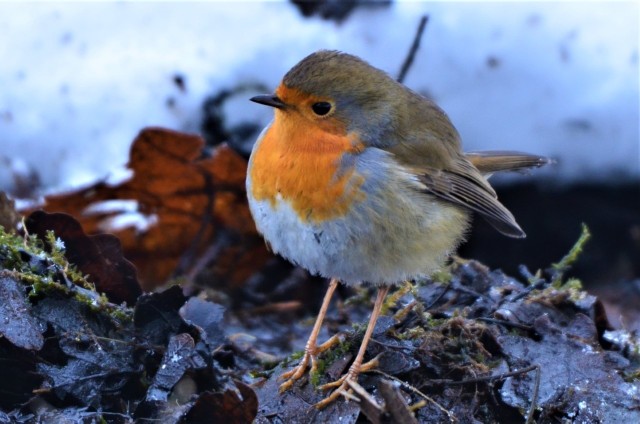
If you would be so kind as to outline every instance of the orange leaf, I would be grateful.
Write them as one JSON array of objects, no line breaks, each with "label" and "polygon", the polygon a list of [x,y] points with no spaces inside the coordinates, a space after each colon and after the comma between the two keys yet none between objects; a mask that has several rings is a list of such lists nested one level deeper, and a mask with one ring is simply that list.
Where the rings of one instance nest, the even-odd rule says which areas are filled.
[{"label": "orange leaf", "polygon": [[127,181],[115,186],[100,182],[81,190],[47,197],[43,209],[50,212],[65,212],[75,217],[88,234],[111,232],[121,240],[125,256],[137,266],[140,281],[146,290],[165,283],[175,273],[193,278],[203,268],[200,259],[203,254],[215,262],[211,276],[219,284],[239,285],[261,267],[269,257],[263,242],[257,233],[248,208],[245,189],[246,160],[225,145],[220,145],[208,156],[203,155],[204,141],[198,136],[157,128],[143,129],[133,143],[128,166],[134,175]]}]

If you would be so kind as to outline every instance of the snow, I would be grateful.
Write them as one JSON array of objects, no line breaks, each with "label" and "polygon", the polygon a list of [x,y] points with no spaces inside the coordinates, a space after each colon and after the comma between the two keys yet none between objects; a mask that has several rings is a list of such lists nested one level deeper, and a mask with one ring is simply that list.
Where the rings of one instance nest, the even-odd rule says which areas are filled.
[{"label": "snow", "polygon": [[[312,51],[322,48],[338,49],[355,54],[396,76],[415,33],[420,14],[431,15],[418,55],[405,83],[410,87],[433,97],[449,114],[461,134],[467,150],[498,149],[522,150],[557,157],[558,165],[539,174],[556,180],[611,179],[621,175],[640,177],[638,58],[638,2],[506,2],[490,3],[398,2],[387,8],[357,9],[342,25],[316,18],[306,19],[288,2],[239,2],[28,2],[0,2],[0,164],[0,191],[13,189],[12,172],[26,174],[25,167],[37,170],[47,190],[52,191],[81,186],[123,171],[132,139],[144,126],[158,126],[198,133],[203,99],[221,88],[256,82],[272,88],[292,65]],[[226,110],[232,122],[259,120],[265,125],[271,117],[267,108],[245,101],[234,101]],[[185,91],[173,81],[177,75],[185,79]]]},{"label": "snow", "polygon": [[100,229],[107,232],[112,232],[122,230],[126,228],[135,228],[137,232],[143,233],[157,224],[159,219],[156,214],[144,214],[139,209],[139,204],[137,200],[121,200],[106,200],[93,203],[86,207],[81,213],[86,216],[97,215],[111,215],[101,221],[100,225]]}]

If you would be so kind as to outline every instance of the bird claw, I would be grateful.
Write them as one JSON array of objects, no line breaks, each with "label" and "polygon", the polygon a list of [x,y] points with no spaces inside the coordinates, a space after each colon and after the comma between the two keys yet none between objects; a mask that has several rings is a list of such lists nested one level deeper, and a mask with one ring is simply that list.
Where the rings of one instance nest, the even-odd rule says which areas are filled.
[{"label": "bird claw", "polygon": [[[350,394],[351,390],[348,383],[349,379],[345,378],[347,375],[335,382],[324,385],[321,387],[325,387],[341,380],[343,382],[339,383],[339,387],[335,390],[328,396],[314,405],[315,408],[319,409],[323,409],[330,404],[336,400],[342,395],[349,400],[352,396]],[[335,387],[334,385],[330,387]]]},{"label": "bird claw", "polygon": [[318,365],[317,364],[317,355],[329,349],[342,341],[342,336],[338,334],[328,339],[328,340],[319,346],[310,346],[305,349],[305,353],[298,365],[291,370],[284,373],[277,379],[282,380],[287,380],[281,384],[279,388],[279,392],[282,393],[290,389],[296,381],[300,379],[305,373],[310,361],[311,363],[310,373],[313,374],[317,372]]},{"label": "bird claw", "polygon": [[352,390],[350,385],[357,384],[357,380],[360,373],[369,371],[378,367],[379,363],[378,359],[379,355],[362,365],[353,364],[349,371],[337,380],[320,386],[320,390],[327,390],[338,387],[330,395],[314,405],[318,409],[323,409],[342,395],[349,400],[354,398],[351,394]]},{"label": "bird claw", "polygon": [[282,393],[290,389],[296,381],[300,379],[303,376],[308,365],[310,358],[312,362],[312,370],[315,363],[315,356],[310,353],[306,351],[303,357],[298,365],[291,370],[282,374],[278,379],[281,380],[286,380],[281,384],[279,388],[279,392]]}]

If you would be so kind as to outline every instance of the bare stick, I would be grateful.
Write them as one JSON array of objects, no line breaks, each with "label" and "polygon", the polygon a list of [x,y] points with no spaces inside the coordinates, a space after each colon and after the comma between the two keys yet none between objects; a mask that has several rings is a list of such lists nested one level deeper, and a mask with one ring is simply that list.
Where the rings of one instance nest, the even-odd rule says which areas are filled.
[{"label": "bare stick", "polygon": [[420,41],[425,28],[428,21],[428,15],[423,15],[420,20],[418,28],[411,47],[407,56],[402,66],[401,70],[397,79],[398,82],[403,83],[407,73],[409,69],[413,63],[415,56],[420,45]]},{"label": "bare stick", "polygon": [[438,379],[434,379],[427,381],[425,385],[462,385],[473,384],[483,382],[490,382],[503,380],[507,378],[512,377],[530,372],[539,369],[539,365],[532,365],[516,371],[512,371],[503,373],[498,375],[489,375],[481,377],[463,380]]},{"label": "bare stick", "polygon": [[534,414],[537,407],[537,404],[539,392],[541,373],[540,367],[536,364],[536,374],[533,393],[529,412],[525,424],[532,424],[534,419]]}]

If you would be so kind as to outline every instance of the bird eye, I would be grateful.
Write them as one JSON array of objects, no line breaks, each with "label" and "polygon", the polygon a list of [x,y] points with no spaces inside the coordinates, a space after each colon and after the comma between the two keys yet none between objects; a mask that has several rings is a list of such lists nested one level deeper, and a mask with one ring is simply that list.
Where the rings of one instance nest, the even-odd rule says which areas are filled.
[{"label": "bird eye", "polygon": [[317,102],[312,105],[312,109],[315,114],[321,116],[323,116],[330,112],[330,111],[332,107],[331,103],[327,102]]}]

